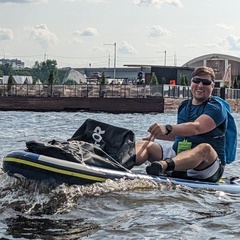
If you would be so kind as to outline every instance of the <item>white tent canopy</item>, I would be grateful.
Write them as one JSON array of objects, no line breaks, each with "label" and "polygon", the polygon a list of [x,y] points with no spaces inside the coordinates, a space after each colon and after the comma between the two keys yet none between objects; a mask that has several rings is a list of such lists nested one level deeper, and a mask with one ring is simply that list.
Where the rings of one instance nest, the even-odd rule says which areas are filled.
[{"label": "white tent canopy", "polygon": [[63,83],[67,82],[68,80],[72,80],[76,82],[78,84],[82,83],[86,83],[86,76],[78,71],[74,69],[71,69],[68,73],[68,75],[64,78]]},{"label": "white tent canopy", "polygon": [[[15,75],[13,77],[16,85],[17,84],[32,84],[33,82],[32,76],[21,76]],[[3,84],[7,84],[8,82],[9,76],[3,76]]]},{"label": "white tent canopy", "polygon": [[223,81],[226,86],[230,88],[232,87],[232,83],[231,76],[232,76],[231,69],[231,64],[229,64],[227,68],[223,77]]}]

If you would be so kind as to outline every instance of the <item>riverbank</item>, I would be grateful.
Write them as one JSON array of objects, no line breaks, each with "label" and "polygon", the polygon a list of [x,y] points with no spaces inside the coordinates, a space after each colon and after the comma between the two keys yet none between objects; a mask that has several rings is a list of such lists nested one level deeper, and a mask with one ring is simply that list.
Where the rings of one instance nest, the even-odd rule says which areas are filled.
[{"label": "riverbank", "polygon": [[[134,98],[94,97],[31,97],[11,96],[6,97],[0,97],[0,111],[39,111],[43,112],[50,111],[73,111],[71,112],[80,111],[100,112],[123,113],[152,113],[177,112],[178,107],[183,98],[154,97],[140,98]],[[236,99],[227,99],[227,101],[230,105],[233,112],[240,112],[240,100]]]},{"label": "riverbank", "polygon": [[98,112],[121,113],[150,113],[154,112],[159,113],[164,113],[164,98],[160,97],[136,98],[130,98],[108,97],[36,97],[8,96],[5,97],[0,97],[0,111],[39,111],[43,112],[52,111],[67,111],[72,112],[81,111]]},{"label": "riverbank", "polygon": [[[164,98],[164,112],[177,112],[178,107],[181,101],[183,101],[183,99],[181,98],[176,99],[174,98]],[[230,105],[233,113],[234,112],[240,112],[240,100],[236,99],[226,99],[226,100]]]}]

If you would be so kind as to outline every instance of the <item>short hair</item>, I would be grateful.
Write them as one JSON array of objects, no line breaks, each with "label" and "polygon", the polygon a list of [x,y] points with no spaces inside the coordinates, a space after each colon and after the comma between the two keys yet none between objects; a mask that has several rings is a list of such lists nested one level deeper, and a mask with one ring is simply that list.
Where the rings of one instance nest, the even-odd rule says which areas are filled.
[{"label": "short hair", "polygon": [[211,67],[201,66],[202,67],[197,67],[192,73],[192,77],[194,77],[198,75],[210,75],[213,81],[215,79],[215,75],[214,71]]}]

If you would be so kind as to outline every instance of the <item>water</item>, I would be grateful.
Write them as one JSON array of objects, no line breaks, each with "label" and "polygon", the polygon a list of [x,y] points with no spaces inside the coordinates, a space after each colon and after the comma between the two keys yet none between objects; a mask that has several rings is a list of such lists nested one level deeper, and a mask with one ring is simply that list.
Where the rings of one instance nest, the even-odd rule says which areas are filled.
[{"label": "water", "polygon": [[[228,194],[221,192],[186,188],[169,183],[163,184],[157,184],[151,181],[129,180],[108,181],[87,186],[70,186],[62,185],[56,188],[43,184],[27,180],[10,178],[0,170],[0,239],[117,239],[200,239],[240,239],[239,223],[240,217],[240,194]],[[176,122],[176,115],[172,113],[158,114],[115,114],[79,112],[75,113],[55,112],[44,113],[28,112],[0,112],[0,131],[1,135],[0,154],[1,159],[8,151],[25,148],[25,142],[29,140],[37,140],[48,141],[53,139],[64,141],[70,137],[88,117],[115,125],[132,129],[136,134],[137,140],[146,135],[148,126],[156,121],[163,124]],[[227,167],[225,175],[239,176],[240,161],[237,161]],[[240,120],[240,114],[236,113],[235,117],[239,128]],[[145,172],[145,166],[136,167],[136,171]]]}]

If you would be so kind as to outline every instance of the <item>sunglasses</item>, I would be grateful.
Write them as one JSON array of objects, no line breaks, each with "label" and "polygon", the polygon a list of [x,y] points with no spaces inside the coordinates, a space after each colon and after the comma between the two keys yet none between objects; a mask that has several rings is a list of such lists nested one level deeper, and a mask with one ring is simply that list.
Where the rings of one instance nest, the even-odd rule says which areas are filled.
[{"label": "sunglasses", "polygon": [[211,85],[213,82],[210,80],[198,78],[192,78],[192,82],[198,84],[199,84],[201,81],[203,85]]}]

